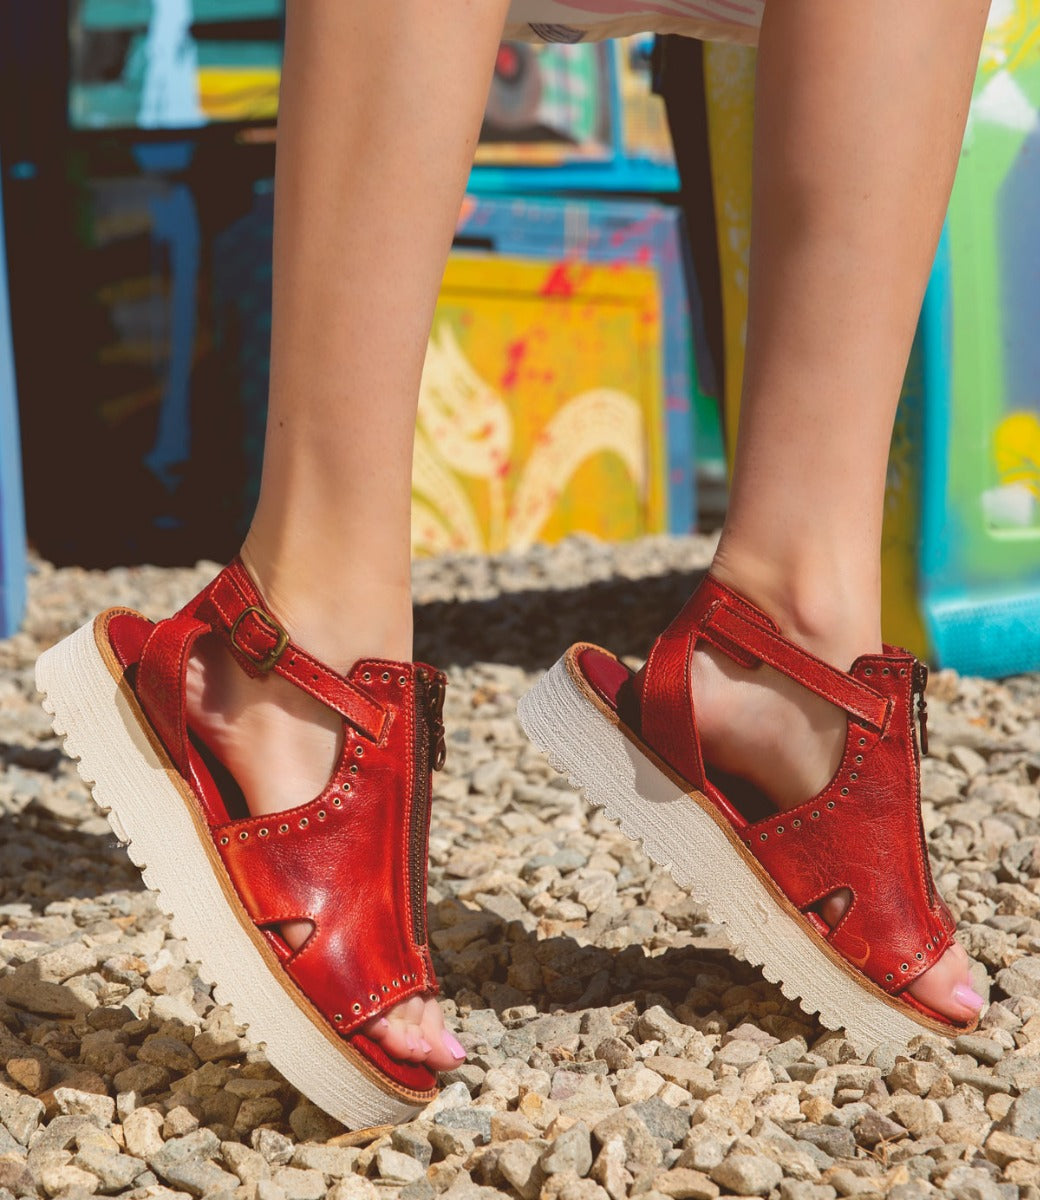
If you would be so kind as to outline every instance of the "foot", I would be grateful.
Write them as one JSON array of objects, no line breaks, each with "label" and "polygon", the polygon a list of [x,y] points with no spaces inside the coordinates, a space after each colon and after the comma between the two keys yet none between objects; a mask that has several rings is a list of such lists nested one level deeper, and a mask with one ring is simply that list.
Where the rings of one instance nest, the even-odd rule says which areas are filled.
[{"label": "foot", "polygon": [[[338,715],[291,684],[273,674],[252,679],[239,668],[221,641],[212,634],[199,639],[189,662],[186,694],[189,724],[238,783],[252,816],[273,814],[308,802],[324,790],[339,756],[342,724]],[[464,1061],[465,1051],[445,1026],[439,1005],[431,999],[412,996],[363,1028],[363,1032],[397,1060],[421,1062],[438,1071],[454,1069]],[[313,928],[305,921],[283,923],[280,933],[293,949],[301,947]]]},{"label": "foot", "polygon": [[[748,781],[782,811],[794,808],[822,790],[838,771],[845,744],[846,714],[764,663],[753,671],[743,670],[732,659],[711,647],[698,648],[694,654],[691,685],[705,762],[717,770]],[[971,986],[968,955],[957,943],[907,989],[920,1002],[957,1023],[973,1020],[985,1002]],[[828,638],[824,632],[791,627],[773,605],[762,605],[777,621],[785,635],[845,671],[860,653],[881,652],[880,642],[843,649],[840,636]],[[824,900],[818,913],[832,928],[838,923],[852,898],[845,888]],[[743,582],[716,565],[711,571],[717,579],[757,602]]]}]

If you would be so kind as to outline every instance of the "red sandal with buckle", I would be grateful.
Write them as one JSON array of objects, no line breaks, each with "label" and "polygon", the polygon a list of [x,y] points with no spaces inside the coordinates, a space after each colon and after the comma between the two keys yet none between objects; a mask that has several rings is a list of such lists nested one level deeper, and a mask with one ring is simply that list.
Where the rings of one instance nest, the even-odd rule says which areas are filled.
[{"label": "red sandal with buckle", "polygon": [[[863,1053],[885,1041],[905,1043],[919,1033],[962,1034],[978,1024],[956,1025],[911,997],[906,988],[938,960],[953,940],[954,922],[932,879],[919,805],[919,754],[912,723],[917,698],[925,752],[924,666],[906,652],[886,645],[884,654],[860,657],[845,674],[783,638],[771,618],[709,576],[654,645],[643,669],[635,675],[607,651],[585,643],[573,646],[521,702],[518,713],[528,735],[585,794],[707,907],[712,921],[726,925],[735,950],[830,1028],[842,1028]],[[820,793],[795,809],[755,819],[746,815],[709,779],[702,761],[688,672],[692,654],[700,642],[713,646],[747,669],[765,662],[846,712],[847,745],[837,774]],[[823,899],[847,887],[853,899],[833,929],[813,910]]]},{"label": "red sandal with buckle", "polygon": [[[435,1096],[436,1077],[425,1065],[395,1061],[360,1030],[364,1024],[406,998],[438,991],[427,940],[426,885],[432,770],[443,765],[443,674],[424,664],[360,660],[346,677],[332,671],[294,644],[266,608],[244,567],[237,559],[179,613],[155,624],[129,609],[110,609],[40,657],[36,683],[70,754],[143,875],[222,1001],[230,1003],[278,1070],[312,1101],[350,1128],[406,1120]],[[220,635],[243,670],[255,677],[275,672],[337,712],[343,720],[343,748],[329,783],[316,800],[260,819],[248,815],[231,779],[186,727],[185,669],[195,641],[211,631]],[[276,932],[281,922],[309,920],[313,933],[294,953]]]}]

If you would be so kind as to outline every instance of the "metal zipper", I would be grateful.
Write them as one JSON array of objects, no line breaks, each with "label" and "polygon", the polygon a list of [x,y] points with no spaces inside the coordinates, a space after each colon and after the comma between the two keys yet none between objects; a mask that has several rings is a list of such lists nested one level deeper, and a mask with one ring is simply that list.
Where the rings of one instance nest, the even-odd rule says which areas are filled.
[{"label": "metal zipper", "polygon": [[913,671],[913,689],[917,704],[917,717],[920,735],[920,755],[928,755],[927,712],[926,690],[929,677],[929,671],[927,665],[915,660]]},{"label": "metal zipper", "polygon": [[425,945],[427,940],[426,914],[427,842],[430,814],[430,798],[431,742],[433,770],[440,770],[444,764],[446,753],[443,722],[443,706],[445,683],[443,676],[419,669],[416,674],[414,739],[415,757],[409,838],[409,890],[414,934],[417,945]]},{"label": "metal zipper", "polygon": [[[927,704],[925,696],[929,675],[928,667],[915,659],[912,670],[911,708],[908,717],[909,735],[914,742],[914,723],[913,702],[916,698],[916,713],[919,732],[919,747],[914,745],[918,782],[919,784],[921,757],[928,754],[927,717]],[[924,867],[924,878],[929,907],[934,908],[936,901],[936,894],[931,871],[927,838],[924,827],[920,804],[918,802],[918,831]]]}]

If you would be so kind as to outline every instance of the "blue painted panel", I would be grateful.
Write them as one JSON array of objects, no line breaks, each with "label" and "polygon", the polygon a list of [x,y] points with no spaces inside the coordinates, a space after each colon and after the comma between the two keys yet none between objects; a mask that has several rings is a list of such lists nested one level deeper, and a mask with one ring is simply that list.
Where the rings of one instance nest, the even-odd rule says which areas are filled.
[{"label": "blue painted panel", "polygon": [[11,337],[2,195],[0,190],[0,637],[7,637],[17,629],[24,613],[26,574],[26,548],[20,450],[12,341]]}]

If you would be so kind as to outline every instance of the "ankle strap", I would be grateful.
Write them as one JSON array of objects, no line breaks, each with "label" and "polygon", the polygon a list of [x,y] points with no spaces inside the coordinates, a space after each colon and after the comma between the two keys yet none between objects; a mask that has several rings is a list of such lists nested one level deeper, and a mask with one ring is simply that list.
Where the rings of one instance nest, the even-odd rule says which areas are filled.
[{"label": "ankle strap", "polygon": [[[866,727],[879,733],[884,726],[891,708],[891,701],[845,672],[840,671],[782,636],[763,613],[761,623],[750,616],[745,608],[728,605],[724,596],[714,600],[699,624],[706,639],[739,662],[746,663],[749,658],[766,663],[846,712]],[[714,584],[721,591],[723,586]]]},{"label": "ankle strap", "polygon": [[638,678],[641,729],[645,739],[682,777],[700,788],[704,783],[704,766],[698,733],[690,677],[690,662],[697,643],[703,639],[749,670],[764,662],[841,709],[868,729],[881,733],[889,717],[893,703],[883,695],[784,638],[771,618],[739,595],[707,575],[689,601],[656,642]]},{"label": "ankle strap", "polygon": [[251,676],[272,672],[286,679],[338,713],[363,735],[375,743],[381,740],[388,719],[386,709],[358,686],[329,668],[297,645],[269,611],[241,560],[237,558],[216,577],[204,594],[206,611],[197,614],[206,618],[216,631],[222,633],[239,665]]}]

